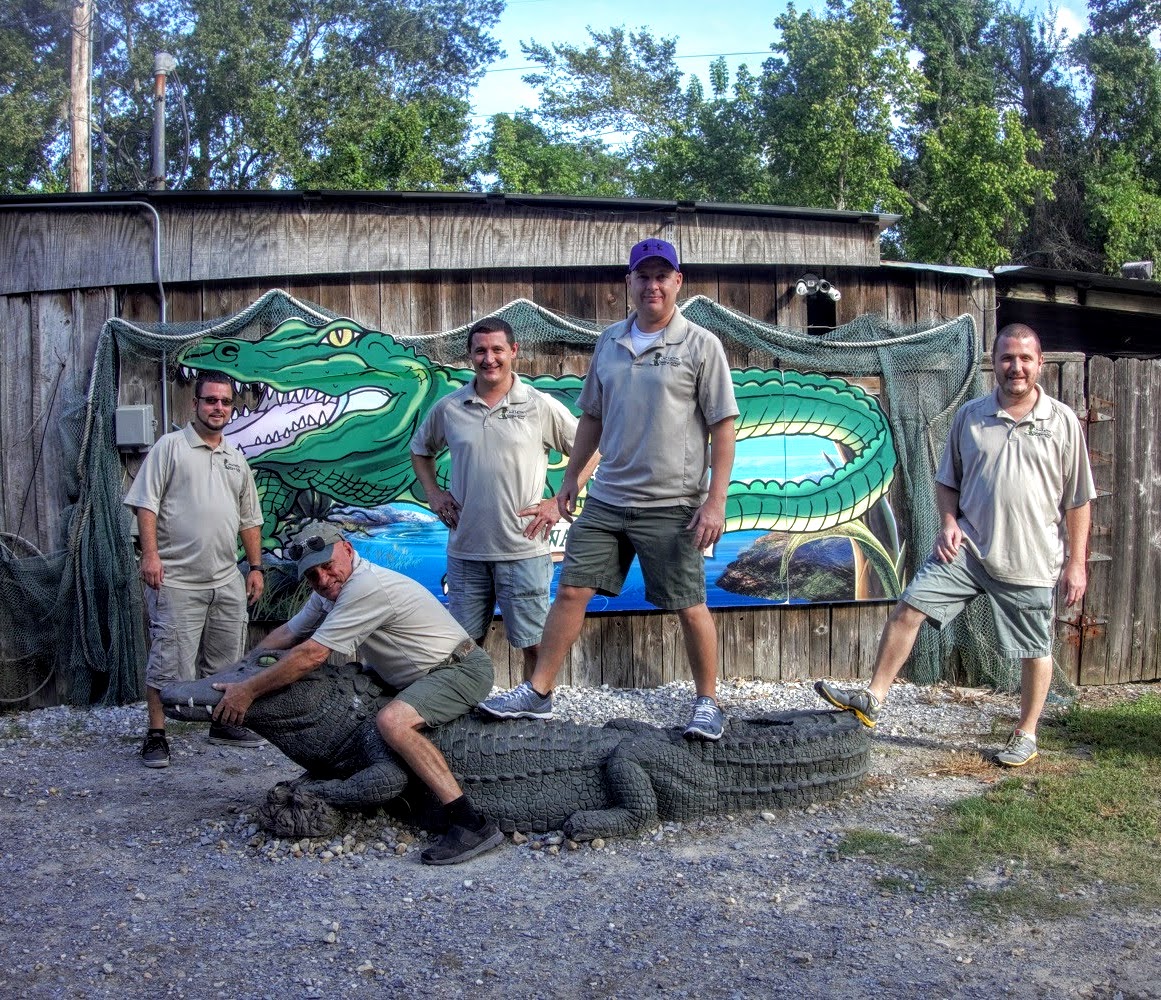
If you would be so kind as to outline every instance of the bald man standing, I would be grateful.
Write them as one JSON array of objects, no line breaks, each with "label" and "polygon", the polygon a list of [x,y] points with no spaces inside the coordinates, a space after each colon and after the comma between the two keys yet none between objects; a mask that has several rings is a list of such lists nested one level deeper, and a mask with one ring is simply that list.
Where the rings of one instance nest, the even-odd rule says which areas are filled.
[{"label": "bald man standing", "polygon": [[822,679],[814,685],[820,696],[839,709],[853,711],[865,726],[875,727],[892,683],[907,660],[924,620],[942,628],[979,594],[986,595],[994,614],[999,654],[1021,659],[1020,719],[1005,748],[994,756],[998,765],[1020,768],[1038,756],[1036,730],[1051,685],[1054,593],[1057,584],[1066,607],[1079,603],[1085,592],[1087,543],[1094,486],[1085,442],[1077,416],[1036,384],[1044,360],[1037,331],[1023,324],[1010,324],[998,332],[992,355],[997,387],[992,394],[968,402],[956,412],[935,484],[940,527],[930,556],[906,589],[884,628],[871,681],[866,689],[842,689]]}]

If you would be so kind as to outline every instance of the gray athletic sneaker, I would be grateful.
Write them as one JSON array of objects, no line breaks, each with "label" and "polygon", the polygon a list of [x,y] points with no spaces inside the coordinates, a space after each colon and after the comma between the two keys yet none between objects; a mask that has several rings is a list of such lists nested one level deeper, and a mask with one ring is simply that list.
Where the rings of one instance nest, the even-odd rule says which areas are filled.
[{"label": "gray athletic sneaker", "polygon": [[998,764],[1008,767],[1022,767],[1038,756],[1038,751],[1036,738],[1019,729],[1015,729],[1006,746],[994,756]]},{"label": "gray athletic sneaker", "polygon": [[824,680],[819,680],[814,685],[816,692],[826,701],[840,710],[853,712],[864,726],[872,729],[876,726],[882,707],[879,701],[866,689],[843,689]]},{"label": "gray athletic sneaker", "polygon": [[724,722],[723,714],[714,699],[708,696],[701,696],[696,699],[693,706],[689,721],[683,735],[687,739],[698,739],[710,741],[716,741],[722,737]]},{"label": "gray athletic sneaker", "polygon": [[477,705],[478,711],[495,718],[505,719],[526,718],[548,720],[553,718],[553,704],[551,694],[543,696],[536,692],[529,682],[523,682],[515,688],[492,697]]}]

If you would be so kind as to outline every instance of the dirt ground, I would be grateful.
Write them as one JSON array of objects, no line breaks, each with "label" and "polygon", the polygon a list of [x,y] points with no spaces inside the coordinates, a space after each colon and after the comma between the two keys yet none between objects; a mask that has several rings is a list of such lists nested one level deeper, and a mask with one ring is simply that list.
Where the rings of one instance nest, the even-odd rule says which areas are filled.
[{"label": "dirt ground", "polygon": [[[843,800],[802,809],[664,825],[635,838],[579,847],[551,834],[512,843],[460,867],[428,869],[417,862],[425,835],[382,818],[353,819],[344,839],[294,844],[268,840],[254,824],[253,813],[272,784],[298,775],[296,766],[271,747],[246,751],[210,746],[198,726],[175,729],[172,767],[148,771],[137,759],[142,708],[44,711],[0,718],[0,884],[6,903],[0,910],[0,995],[8,997],[330,998],[360,990],[371,996],[622,997],[824,997],[875,994],[892,997],[1161,997],[1161,913],[1126,910],[1102,886],[1062,886],[1076,915],[1038,919],[1000,916],[970,906],[973,888],[1002,885],[1013,873],[981,871],[973,882],[952,890],[927,886],[922,875],[838,850],[846,831],[875,830],[918,841],[941,805],[981,791],[997,777],[980,753],[1015,711],[1004,696],[944,689],[915,695],[876,736],[867,785]],[[810,693],[794,689],[787,698],[805,703]]]}]

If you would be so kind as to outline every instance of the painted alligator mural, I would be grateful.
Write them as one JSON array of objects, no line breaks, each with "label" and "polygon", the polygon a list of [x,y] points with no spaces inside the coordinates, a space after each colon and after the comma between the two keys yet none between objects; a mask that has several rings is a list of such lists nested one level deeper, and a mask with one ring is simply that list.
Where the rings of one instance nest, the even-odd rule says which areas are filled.
[{"label": "painted alligator mural", "polygon": [[[729,717],[724,737],[719,742],[685,741],[680,728],[662,729],[632,720],[614,720],[603,727],[536,721],[486,722],[470,716],[427,733],[474,804],[507,832],[560,830],[577,840],[635,834],[665,820],[685,822],[708,815],[804,805],[836,796],[858,784],[868,765],[869,733],[850,713],[807,711],[774,714],[747,719]],[[258,814],[265,828],[279,837],[329,836],[343,824],[341,810],[371,810],[391,805],[403,795],[422,817],[431,803],[422,786],[389,751],[375,727],[375,714],[391,699],[372,675],[351,664],[320,667],[291,685],[254,701],[245,722],[307,772],[293,783],[274,786]],[[222,695],[211,684],[243,680],[264,666],[243,660],[238,671],[165,687],[160,696],[169,718],[205,722]]]},{"label": "painted alligator mural", "polygon": [[[241,409],[228,426],[229,437],[246,455],[254,469],[266,516],[264,535],[267,549],[276,549],[282,526],[300,495],[314,492],[341,506],[372,507],[400,500],[421,501],[410,462],[409,440],[427,410],[438,398],[470,382],[473,372],[436,363],[384,333],[363,328],[347,318],[320,326],[290,318],[261,340],[207,339],[185,351],[180,361],[187,376],[200,369],[219,369],[234,379],[237,387],[255,386],[260,397],[253,409]],[[887,419],[875,397],[853,382],[820,374],[750,368],[732,371],[739,408],[738,439],[808,434],[831,440],[847,459],[823,476],[799,480],[773,478],[731,482],[727,497],[726,530],[780,530],[811,537],[857,521],[884,498],[894,477],[896,454]],[[846,535],[856,539],[891,592],[898,588],[899,553],[889,554],[870,531],[857,528]],[[583,381],[577,377],[538,376],[527,379],[537,388],[561,400],[574,412]],[[555,455],[548,472],[554,490],[563,474],[564,461]],[[446,482],[446,454],[437,460],[437,474]]]}]

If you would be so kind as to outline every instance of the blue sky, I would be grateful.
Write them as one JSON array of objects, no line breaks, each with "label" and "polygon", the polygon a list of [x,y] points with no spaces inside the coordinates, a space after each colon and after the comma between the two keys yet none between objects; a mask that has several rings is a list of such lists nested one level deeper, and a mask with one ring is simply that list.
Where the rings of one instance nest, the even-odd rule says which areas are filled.
[{"label": "blue sky", "polygon": [[[508,0],[507,8],[494,32],[508,56],[493,66],[471,96],[476,126],[481,128],[492,114],[536,107],[536,92],[521,81],[521,76],[532,69],[520,49],[520,41],[587,43],[586,25],[598,30],[622,25],[630,32],[647,25],[656,36],[677,37],[678,68],[708,83],[708,67],[717,54],[725,54],[732,72],[742,62],[758,73],[774,37],[773,20],[786,8],[786,3],[754,0],[726,0],[715,6],[703,0],[669,0],[652,7],[628,4],[621,0]],[[1084,0],[1070,0],[1059,5],[1057,23],[1075,37],[1085,26]],[[823,9],[824,3],[800,0],[797,10]],[[1033,2],[1030,7],[1047,6]]]}]

